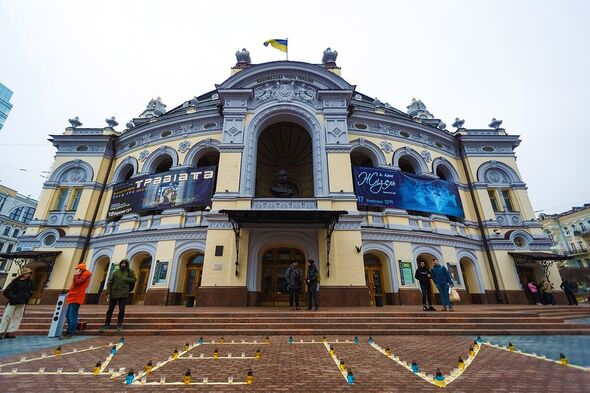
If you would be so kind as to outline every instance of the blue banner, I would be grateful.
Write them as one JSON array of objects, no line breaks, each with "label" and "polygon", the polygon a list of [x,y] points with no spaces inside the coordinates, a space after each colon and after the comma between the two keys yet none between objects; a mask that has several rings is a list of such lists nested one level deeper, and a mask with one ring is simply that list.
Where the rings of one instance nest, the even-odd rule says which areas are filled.
[{"label": "blue banner", "polygon": [[355,191],[359,205],[410,210],[432,213],[457,217],[465,217],[457,186],[453,183],[438,179],[422,176],[404,173],[400,171],[378,168],[353,167]]},{"label": "blue banner", "polygon": [[111,220],[126,214],[154,210],[160,210],[174,208],[201,206],[210,206],[215,183],[216,166],[209,167],[187,168],[156,174],[142,175],[122,183],[114,185],[109,209],[106,219]]}]

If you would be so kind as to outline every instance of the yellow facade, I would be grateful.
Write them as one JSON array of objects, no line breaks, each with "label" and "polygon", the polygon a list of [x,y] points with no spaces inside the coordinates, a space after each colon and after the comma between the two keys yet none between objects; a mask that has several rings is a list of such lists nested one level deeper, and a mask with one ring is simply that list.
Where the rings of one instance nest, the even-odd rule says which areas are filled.
[{"label": "yellow facade", "polygon": [[[521,276],[510,253],[549,249],[551,243],[536,221],[513,151],[521,140],[501,129],[448,131],[423,107],[419,115],[407,115],[357,92],[354,86],[322,66],[297,62],[275,62],[234,68],[232,76],[209,93],[186,102],[165,114],[153,99],[143,113],[121,133],[109,128],[83,129],[69,128],[61,135],[52,136],[57,152],[49,181],[45,184],[36,217],[21,244],[31,250],[61,251],[52,265],[48,285],[39,301],[51,303],[57,294],[69,288],[73,267],[83,259],[94,274],[87,298],[89,302],[103,302],[102,281],[120,259],[129,258],[138,278],[143,274],[132,301],[146,304],[180,304],[192,298],[202,306],[229,305],[246,306],[285,304],[284,271],[291,260],[315,259],[321,278],[320,300],[323,305],[418,304],[420,291],[412,275],[419,261],[437,258],[454,271],[464,303],[525,302]],[[393,208],[367,209],[357,204],[352,168],[356,161],[377,168],[400,170],[433,179],[440,178],[457,185],[465,219]],[[114,186],[148,175],[183,168],[197,168],[209,165],[217,166],[215,190],[209,205],[133,212],[111,221],[107,216]],[[282,170],[300,175],[281,180],[276,174]],[[49,244],[48,235],[57,237],[55,244]]]}]

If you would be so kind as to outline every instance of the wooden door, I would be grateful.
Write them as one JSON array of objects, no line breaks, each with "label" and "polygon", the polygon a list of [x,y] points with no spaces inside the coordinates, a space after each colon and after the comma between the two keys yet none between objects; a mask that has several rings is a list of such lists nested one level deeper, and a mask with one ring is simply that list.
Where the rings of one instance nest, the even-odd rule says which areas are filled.
[{"label": "wooden door", "polygon": [[384,293],[382,275],[382,270],[380,265],[372,265],[370,266],[365,266],[365,277],[367,286],[369,293],[369,297],[370,303],[373,307],[378,303],[382,305],[384,304]]},{"label": "wooden door", "polygon": [[192,296],[196,297],[197,290],[200,286],[202,277],[202,265],[194,265],[188,264],[186,270],[186,276],[184,288],[183,293],[183,297],[182,301],[185,302],[187,297]]},{"label": "wooden door", "polygon": [[29,304],[39,304],[46,284],[48,280],[49,273],[48,268],[44,267],[40,267],[35,270],[32,276],[33,284],[33,294],[29,300]]},{"label": "wooden door", "polygon": [[[266,306],[288,306],[289,302],[289,293],[287,290],[287,281],[286,273],[289,266],[293,261],[298,261],[298,266],[300,270],[303,282],[305,275],[304,264],[304,256],[299,250],[295,249],[279,248],[281,249],[273,249],[266,252],[263,257],[262,268],[261,305]],[[301,305],[302,303],[304,294],[302,288],[299,294],[299,299]]]},{"label": "wooden door", "polygon": [[142,267],[139,269],[139,273],[135,288],[134,303],[139,304],[143,304],[144,299],[147,288],[147,286],[149,279],[150,267]]}]

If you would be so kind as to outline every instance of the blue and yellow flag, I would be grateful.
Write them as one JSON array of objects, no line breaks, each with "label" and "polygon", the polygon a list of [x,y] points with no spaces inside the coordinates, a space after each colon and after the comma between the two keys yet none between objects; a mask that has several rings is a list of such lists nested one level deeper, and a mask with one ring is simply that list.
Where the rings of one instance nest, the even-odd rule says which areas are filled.
[{"label": "blue and yellow flag", "polygon": [[283,52],[288,52],[288,40],[286,39],[272,39],[264,42],[264,46],[268,46],[269,44],[273,47]]}]

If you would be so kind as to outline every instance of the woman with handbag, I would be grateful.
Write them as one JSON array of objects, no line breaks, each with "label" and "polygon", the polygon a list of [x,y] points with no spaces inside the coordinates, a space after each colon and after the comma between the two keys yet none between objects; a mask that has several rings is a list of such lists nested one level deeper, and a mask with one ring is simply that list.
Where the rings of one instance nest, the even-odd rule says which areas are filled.
[{"label": "woman with handbag", "polygon": [[453,287],[453,282],[450,274],[447,268],[441,265],[437,259],[433,259],[434,265],[431,270],[432,278],[439,292],[440,300],[443,307],[442,311],[447,311],[447,306],[450,311],[455,311],[449,297],[451,288]]},{"label": "woman with handbag", "polygon": [[106,316],[105,323],[99,330],[103,331],[111,328],[110,323],[115,306],[118,304],[118,315],[117,330],[121,331],[125,313],[125,308],[127,300],[131,291],[133,291],[136,280],[135,274],[129,267],[129,261],[124,259],[119,263],[119,267],[112,274],[108,281],[107,289],[109,300],[109,305]]}]

